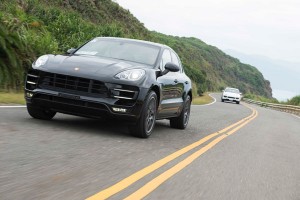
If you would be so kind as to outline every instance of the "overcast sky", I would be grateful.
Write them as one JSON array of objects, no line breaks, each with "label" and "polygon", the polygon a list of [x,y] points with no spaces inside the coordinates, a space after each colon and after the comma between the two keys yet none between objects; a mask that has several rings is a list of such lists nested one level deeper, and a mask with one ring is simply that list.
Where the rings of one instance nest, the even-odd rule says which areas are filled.
[{"label": "overcast sky", "polygon": [[198,38],[209,44],[224,50],[228,49],[232,49],[243,53],[261,55],[276,59],[300,63],[300,0],[208,0],[204,1],[198,0],[116,0],[121,6],[131,11],[148,29],[171,35],[184,36],[193,36]]}]

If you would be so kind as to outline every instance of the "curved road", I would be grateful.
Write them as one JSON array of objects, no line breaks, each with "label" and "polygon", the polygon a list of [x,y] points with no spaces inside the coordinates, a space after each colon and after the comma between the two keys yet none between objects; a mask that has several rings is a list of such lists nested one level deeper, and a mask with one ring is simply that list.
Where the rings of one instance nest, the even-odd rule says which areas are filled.
[{"label": "curved road", "polygon": [[89,119],[59,114],[51,121],[43,121],[30,118],[25,108],[0,108],[0,199],[28,200],[39,199],[62,199],[66,200],[87,199],[91,200],[104,198],[115,199],[202,199],[286,199],[300,200],[300,118],[289,114],[254,106],[238,105],[231,103],[220,103],[220,94],[214,94],[218,102],[208,106],[193,106],[189,126],[185,131],[170,128],[167,120],[158,121],[153,134],[149,139],[134,138],[128,133],[126,123]]}]

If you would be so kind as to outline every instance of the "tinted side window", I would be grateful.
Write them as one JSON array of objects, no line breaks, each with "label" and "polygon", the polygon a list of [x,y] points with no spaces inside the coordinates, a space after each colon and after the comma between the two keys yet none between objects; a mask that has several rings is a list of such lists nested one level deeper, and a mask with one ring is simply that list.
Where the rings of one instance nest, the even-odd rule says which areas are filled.
[{"label": "tinted side window", "polygon": [[165,50],[163,53],[162,58],[162,64],[161,68],[163,72],[164,68],[164,67],[166,63],[171,62],[172,62],[172,60],[171,55],[169,50]]},{"label": "tinted side window", "polygon": [[180,69],[180,71],[182,71],[181,68],[180,62],[177,55],[175,53],[171,52],[172,60],[173,63],[177,65]]}]

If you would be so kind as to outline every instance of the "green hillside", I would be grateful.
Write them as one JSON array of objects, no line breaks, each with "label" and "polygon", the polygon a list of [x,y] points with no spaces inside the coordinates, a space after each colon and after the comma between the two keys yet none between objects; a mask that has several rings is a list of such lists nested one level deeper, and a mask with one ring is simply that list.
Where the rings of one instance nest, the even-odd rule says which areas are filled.
[{"label": "green hillside", "polygon": [[271,97],[271,89],[270,84],[255,67],[240,63],[238,60],[227,55],[215,47],[211,46],[196,38],[178,37],[165,35],[147,30],[142,23],[135,18],[129,11],[124,9],[114,2],[110,0],[79,0],[75,1],[67,0],[54,0],[50,1],[42,0],[0,0],[0,89],[4,90],[21,88],[23,83],[24,71],[30,67],[32,61],[42,54],[57,53],[62,53],[72,47],[76,47],[88,40],[97,36],[105,36],[124,37],[147,40],[165,44],[173,48],[179,55],[183,62],[185,71],[193,79],[195,91],[200,94],[206,91],[219,91],[227,86],[236,87],[240,88],[243,93],[251,93],[267,97]]}]

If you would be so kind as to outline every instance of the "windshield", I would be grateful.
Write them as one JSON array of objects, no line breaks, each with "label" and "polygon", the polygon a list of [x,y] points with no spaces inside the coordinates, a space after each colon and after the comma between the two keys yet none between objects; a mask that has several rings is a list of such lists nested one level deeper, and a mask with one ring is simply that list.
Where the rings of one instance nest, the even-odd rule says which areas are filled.
[{"label": "windshield", "polygon": [[160,48],[151,45],[143,44],[136,42],[124,41],[116,40],[112,40],[104,39],[106,40],[96,38],[86,44],[77,51],[76,51],[75,55],[90,55],[104,57],[117,59],[129,61],[136,62],[149,65],[154,65],[158,56]]},{"label": "windshield", "polygon": [[231,88],[227,88],[226,90],[225,88],[225,92],[236,93],[240,93],[238,89]]}]

